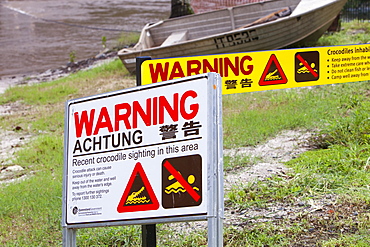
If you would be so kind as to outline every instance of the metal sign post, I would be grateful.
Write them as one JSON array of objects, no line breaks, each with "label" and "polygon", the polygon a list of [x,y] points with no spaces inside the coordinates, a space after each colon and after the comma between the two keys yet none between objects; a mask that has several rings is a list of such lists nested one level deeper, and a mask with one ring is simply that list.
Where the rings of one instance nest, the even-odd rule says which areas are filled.
[{"label": "metal sign post", "polygon": [[[142,225],[142,247],[155,247],[156,245],[156,227],[155,223],[150,225]],[[136,60],[136,86],[140,86],[142,85],[141,80],[141,65],[144,61],[149,60],[152,58],[148,56],[144,56],[142,57],[137,57]]]}]

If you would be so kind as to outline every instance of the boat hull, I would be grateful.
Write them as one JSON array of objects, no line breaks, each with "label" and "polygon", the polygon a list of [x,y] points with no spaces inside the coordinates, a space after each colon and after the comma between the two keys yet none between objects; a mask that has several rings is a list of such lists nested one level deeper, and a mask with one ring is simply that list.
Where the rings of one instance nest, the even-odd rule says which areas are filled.
[{"label": "boat hull", "polygon": [[292,45],[304,45],[310,42],[314,42],[326,31],[337,16],[345,4],[346,0],[339,0],[335,1],[327,1],[328,3],[318,8],[314,8],[308,11],[302,11],[299,4],[290,16],[278,19],[274,21],[261,24],[240,29],[236,28],[230,31],[204,37],[181,42],[166,46],[160,46],[144,49],[132,50],[126,49],[122,50],[117,54],[130,73],[135,73],[136,67],[136,57],[143,56],[149,56],[153,58],[162,58],[204,55],[252,51],[271,50],[282,48]]}]

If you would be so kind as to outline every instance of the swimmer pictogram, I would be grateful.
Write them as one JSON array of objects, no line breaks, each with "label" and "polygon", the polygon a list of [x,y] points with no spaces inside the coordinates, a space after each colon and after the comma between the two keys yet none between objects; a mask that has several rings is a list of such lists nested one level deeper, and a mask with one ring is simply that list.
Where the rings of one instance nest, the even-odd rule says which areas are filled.
[{"label": "swimmer pictogram", "polygon": [[[313,73],[315,73],[316,76],[318,71],[319,70],[315,69],[316,65],[315,63],[312,63],[308,66],[307,66],[309,64],[305,61],[306,63],[299,63],[299,66],[301,66],[297,71],[298,74]],[[307,64],[306,66],[305,64],[306,64]],[[309,68],[311,69],[308,69]]]},{"label": "swimmer pictogram", "polygon": [[172,208],[196,206],[200,205],[202,201],[202,160],[200,155],[192,155],[186,156],[165,159],[162,163],[162,206],[165,208]]},{"label": "swimmer pictogram", "polygon": [[319,77],[319,52],[317,51],[311,51],[309,52],[299,52],[295,54],[295,78],[296,82],[318,81]]},{"label": "swimmer pictogram", "polygon": [[[166,187],[165,189],[165,193],[169,194],[173,193],[176,194],[181,192],[184,193],[186,192],[185,188],[180,184],[181,183],[177,181],[172,184]],[[189,175],[187,179],[188,184],[190,185],[194,183],[195,181],[195,176],[193,175]],[[168,180],[172,180],[176,178],[172,175],[171,174],[168,178]],[[197,187],[192,187],[194,190],[199,191],[199,188]],[[179,173],[180,175],[182,174],[180,173]]]},{"label": "swimmer pictogram", "polygon": [[129,212],[143,211],[152,210],[157,210],[159,207],[159,203],[157,199],[150,183],[148,179],[140,162],[138,162],[135,166],[127,185],[122,197],[117,207],[117,211],[120,213]]}]

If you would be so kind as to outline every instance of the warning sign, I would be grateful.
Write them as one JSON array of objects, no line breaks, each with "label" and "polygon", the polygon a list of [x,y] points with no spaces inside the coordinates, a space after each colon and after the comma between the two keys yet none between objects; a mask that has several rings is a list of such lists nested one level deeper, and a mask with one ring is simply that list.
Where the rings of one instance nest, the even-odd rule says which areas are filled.
[{"label": "warning sign", "polygon": [[231,94],[280,89],[311,86],[340,83],[352,82],[370,80],[370,44],[358,44],[356,45],[321,47],[316,47],[296,49],[291,49],[242,53],[220,54],[216,55],[184,57],[149,60],[145,61],[142,65],[142,77],[147,84],[209,72],[215,72],[220,74],[222,78],[222,86],[223,94]]},{"label": "warning sign", "polygon": [[220,214],[207,205],[218,201],[223,206],[220,201],[223,196],[218,196],[217,188],[207,184],[221,184],[221,175],[216,171],[222,171],[222,162],[218,162],[222,154],[220,141],[217,137],[222,136],[221,121],[222,112],[221,101],[221,77],[215,73],[208,73],[162,83],[134,88],[68,101],[66,108],[66,132],[63,203],[63,223],[71,228],[86,227],[86,224],[99,225],[121,225],[151,223],[181,221],[185,216],[187,220],[206,220]]},{"label": "warning sign", "polygon": [[300,52],[296,53],[295,58],[295,78],[296,82],[317,81],[319,78],[319,71],[320,67],[319,65],[320,61],[319,56],[319,52],[315,51],[310,51],[312,52]]},{"label": "warning sign", "polygon": [[151,185],[139,161],[135,167],[130,178],[126,188],[121,199],[117,208],[118,213],[130,212],[151,210],[155,210],[159,208],[159,204]]},{"label": "warning sign", "polygon": [[260,86],[272,85],[283,84],[287,83],[287,78],[280,64],[277,59],[275,54],[272,54],[268,62],[260,80],[259,83]]},{"label": "warning sign", "polygon": [[174,208],[194,206],[200,205],[202,201],[202,160],[200,154],[180,157],[171,158],[163,160],[162,173],[162,204],[164,208]]}]

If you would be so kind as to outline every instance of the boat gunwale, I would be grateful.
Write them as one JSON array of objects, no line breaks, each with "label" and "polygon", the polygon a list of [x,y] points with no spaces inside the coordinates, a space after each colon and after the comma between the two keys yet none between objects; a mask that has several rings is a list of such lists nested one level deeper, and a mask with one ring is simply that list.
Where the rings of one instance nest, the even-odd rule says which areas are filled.
[{"label": "boat gunwale", "polygon": [[[222,36],[228,35],[241,32],[253,30],[257,28],[269,26],[274,25],[279,22],[287,21],[311,14],[311,13],[316,11],[327,7],[331,5],[339,4],[341,2],[347,0],[337,0],[323,5],[319,8],[315,8],[305,12],[301,12],[301,13],[297,15],[293,15],[294,10],[291,15],[279,18],[275,20],[244,28],[239,28],[231,30],[226,32],[218,33],[213,35],[205,36],[199,38],[188,40],[176,43],[166,46],[158,46],[147,48],[143,50],[134,50],[134,48],[129,48],[123,49],[118,52],[118,56],[122,55],[123,56],[128,56],[132,54],[136,54],[142,52],[147,52],[159,50],[169,48],[174,48],[188,44],[190,45],[194,43],[216,38]],[[289,44],[293,44],[307,37],[314,33],[315,31],[320,30],[323,26],[327,25],[327,22],[317,28],[310,33],[304,36],[298,37],[300,38]],[[263,1],[266,2],[273,2],[271,1]],[[152,25],[156,25],[158,22]],[[163,20],[159,22],[164,22]]]}]

